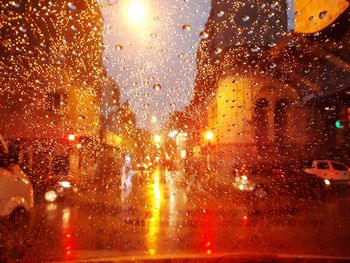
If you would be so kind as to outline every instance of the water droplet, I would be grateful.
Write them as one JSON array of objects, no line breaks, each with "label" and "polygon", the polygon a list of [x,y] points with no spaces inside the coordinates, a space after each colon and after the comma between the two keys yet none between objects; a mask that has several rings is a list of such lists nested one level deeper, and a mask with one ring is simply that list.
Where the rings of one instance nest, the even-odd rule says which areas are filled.
[{"label": "water droplet", "polygon": [[222,49],[218,47],[214,50],[214,53],[215,55],[219,55],[222,51]]},{"label": "water droplet", "polygon": [[11,4],[13,6],[16,8],[19,8],[20,7],[20,3],[18,3],[14,1],[12,1]]},{"label": "water droplet", "polygon": [[37,79],[36,78],[35,83],[36,83],[40,85],[44,85],[45,84],[41,81]]},{"label": "water droplet", "polygon": [[272,18],[275,14],[276,13],[270,13],[269,15],[268,13],[268,18]]},{"label": "water droplet", "polygon": [[77,8],[73,3],[69,2],[68,1],[68,5],[67,3],[69,9],[74,10],[78,9]]},{"label": "water droplet", "polygon": [[275,68],[277,65],[274,63],[273,62],[270,66],[271,69]]},{"label": "water droplet", "polygon": [[254,47],[253,48],[252,46],[251,51],[255,53],[260,51],[260,47],[256,46]]},{"label": "water droplet", "polygon": [[242,20],[243,22],[247,22],[250,18],[248,15],[244,15],[246,16],[243,16]]},{"label": "water droplet", "polygon": [[299,16],[301,13],[298,11],[297,10],[294,14],[295,16]]},{"label": "water droplet", "polygon": [[161,85],[157,83],[158,84],[154,84],[153,87],[154,90],[160,90],[161,89]]},{"label": "water droplet", "polygon": [[328,14],[328,12],[327,11],[323,11],[319,13],[319,17],[320,19],[324,19]]},{"label": "water droplet", "polygon": [[270,42],[272,43],[268,43],[268,47],[270,47],[271,48],[276,47],[276,43]]},{"label": "water droplet", "polygon": [[158,35],[155,33],[151,33],[150,36],[152,37],[156,37]]},{"label": "water droplet", "polygon": [[123,46],[119,44],[118,43],[115,47],[116,50],[122,50],[123,48]]},{"label": "water droplet", "polygon": [[24,33],[27,32],[27,29],[21,26],[19,29],[20,31]]},{"label": "water droplet", "polygon": [[278,7],[279,4],[280,3],[276,2],[271,4],[271,8],[274,9]]},{"label": "water droplet", "polygon": [[309,21],[314,21],[315,20],[315,16],[310,16],[309,19]]},{"label": "water droplet", "polygon": [[72,25],[71,28],[73,31],[77,31],[78,30],[76,26],[74,25]]},{"label": "water droplet", "polygon": [[222,17],[224,15],[224,11],[222,10],[221,10],[217,12],[217,16],[220,17]]},{"label": "water droplet", "polygon": [[232,84],[237,84],[238,82],[238,80],[232,80]]},{"label": "water droplet", "polygon": [[185,24],[182,26],[182,30],[187,31],[191,30],[191,25],[187,24]]},{"label": "water droplet", "polygon": [[201,39],[207,39],[209,36],[207,32],[203,31],[202,32],[201,31],[199,35]]}]

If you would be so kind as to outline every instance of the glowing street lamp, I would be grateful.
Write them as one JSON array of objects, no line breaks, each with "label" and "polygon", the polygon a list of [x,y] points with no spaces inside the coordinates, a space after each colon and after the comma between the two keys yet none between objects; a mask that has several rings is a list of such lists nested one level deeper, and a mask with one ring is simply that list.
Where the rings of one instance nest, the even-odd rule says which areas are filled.
[{"label": "glowing street lamp", "polygon": [[156,116],[152,116],[151,121],[151,123],[157,123],[157,117]]},{"label": "glowing street lamp", "polygon": [[158,144],[162,141],[162,137],[159,135],[155,135],[154,138],[154,143],[157,144]]},{"label": "glowing street lamp", "polygon": [[178,131],[174,130],[172,131],[168,134],[169,138],[172,138],[176,137],[177,133],[178,135]]},{"label": "glowing street lamp", "polygon": [[127,16],[129,20],[133,23],[138,24],[140,24],[144,22],[146,18],[146,9],[144,4],[142,0],[129,0],[128,6],[127,9]]},{"label": "glowing street lamp", "polygon": [[206,131],[204,135],[204,139],[207,141],[212,141],[214,138],[214,133],[211,131]]},{"label": "glowing street lamp", "polygon": [[74,141],[76,137],[75,134],[71,133],[72,134],[68,134],[68,140],[70,141]]}]

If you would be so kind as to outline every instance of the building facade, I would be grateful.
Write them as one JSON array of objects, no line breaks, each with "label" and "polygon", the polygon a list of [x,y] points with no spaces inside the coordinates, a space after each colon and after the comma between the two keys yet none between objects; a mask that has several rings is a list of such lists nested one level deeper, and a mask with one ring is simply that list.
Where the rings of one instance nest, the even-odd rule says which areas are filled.
[{"label": "building facade", "polygon": [[[234,166],[243,162],[290,162],[304,159],[330,156],[338,158],[337,150],[344,140],[339,139],[345,131],[337,130],[334,124],[340,109],[345,107],[349,101],[337,106],[329,98],[348,88],[349,78],[349,60],[345,55],[348,51],[349,32],[347,24],[349,9],[343,9],[343,13],[330,22],[330,26],[312,35],[294,33],[287,30],[287,7],[285,1],[267,1],[263,3],[256,1],[235,1],[234,5],[228,1],[218,1],[212,4],[212,10],[204,32],[209,36],[202,40],[197,53],[197,72],[195,93],[191,106],[199,115],[194,117],[206,116],[201,121],[204,125],[203,134],[207,129],[215,133],[215,153],[218,166],[222,170],[229,171]],[[297,28],[303,28],[299,19]],[[332,113],[325,109],[335,109]]]},{"label": "building facade", "polygon": [[1,8],[2,19],[1,24],[0,64],[2,69],[0,73],[1,86],[0,91],[0,133],[10,141],[17,141],[20,160],[28,171],[36,176],[45,176],[60,173],[68,174],[79,179],[93,176],[96,162],[92,157],[96,151],[100,135],[100,120],[101,86],[106,78],[106,73],[102,63],[103,41],[103,21],[97,2],[93,0],[77,1],[1,1]]}]

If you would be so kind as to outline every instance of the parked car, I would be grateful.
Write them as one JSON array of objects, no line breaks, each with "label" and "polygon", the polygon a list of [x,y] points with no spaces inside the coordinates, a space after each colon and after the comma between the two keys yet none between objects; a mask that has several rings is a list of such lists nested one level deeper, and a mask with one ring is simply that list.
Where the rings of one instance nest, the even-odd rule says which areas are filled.
[{"label": "parked car", "polygon": [[264,197],[270,195],[280,195],[291,194],[297,197],[305,197],[320,196],[322,192],[328,188],[328,183],[322,178],[308,174],[301,169],[291,165],[284,165],[276,163],[272,164],[265,164],[261,164],[251,165],[252,166],[243,165],[239,168],[234,169],[233,174],[234,178],[233,183],[234,188],[243,192],[250,192],[259,197]]},{"label": "parked car", "polygon": [[34,205],[33,189],[32,185],[30,181],[26,175],[20,168],[18,164],[11,162],[10,154],[7,145],[0,134],[0,217],[14,216],[18,214],[23,214],[29,211]]},{"label": "parked car", "polygon": [[348,183],[350,179],[350,175],[349,168],[344,164],[338,161],[330,160],[312,160],[314,161],[307,162],[304,166],[304,171],[309,174],[315,175],[324,179],[329,183],[334,182],[341,182]]}]

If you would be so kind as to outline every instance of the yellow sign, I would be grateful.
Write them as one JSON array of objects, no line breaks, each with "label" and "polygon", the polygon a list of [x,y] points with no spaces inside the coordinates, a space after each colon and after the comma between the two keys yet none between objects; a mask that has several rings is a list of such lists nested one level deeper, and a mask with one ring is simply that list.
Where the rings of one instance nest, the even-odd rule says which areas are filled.
[{"label": "yellow sign", "polygon": [[108,131],[105,136],[105,141],[107,145],[115,147],[119,147],[120,146],[122,142],[122,138],[118,135],[112,132]]},{"label": "yellow sign", "polygon": [[294,4],[295,16],[295,32],[302,33],[312,33],[317,32],[322,30],[328,26],[336,20],[349,6],[349,2],[345,0],[295,0]]}]

